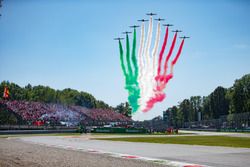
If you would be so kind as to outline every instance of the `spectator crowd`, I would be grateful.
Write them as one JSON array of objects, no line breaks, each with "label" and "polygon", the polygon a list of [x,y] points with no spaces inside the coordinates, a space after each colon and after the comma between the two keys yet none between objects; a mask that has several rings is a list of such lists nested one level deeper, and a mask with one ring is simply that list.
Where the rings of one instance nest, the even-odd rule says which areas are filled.
[{"label": "spectator crowd", "polygon": [[115,112],[111,110],[97,109],[90,109],[80,106],[66,106],[59,104],[50,104],[38,102],[26,101],[18,101],[0,100],[0,105],[5,106],[7,110],[15,113],[20,116],[24,121],[28,122],[32,122],[41,121],[59,124],[65,122],[73,124],[71,125],[76,125],[80,123],[87,124],[91,124],[95,123],[100,122],[104,124],[108,122],[132,122],[131,118],[129,118],[121,114]]}]

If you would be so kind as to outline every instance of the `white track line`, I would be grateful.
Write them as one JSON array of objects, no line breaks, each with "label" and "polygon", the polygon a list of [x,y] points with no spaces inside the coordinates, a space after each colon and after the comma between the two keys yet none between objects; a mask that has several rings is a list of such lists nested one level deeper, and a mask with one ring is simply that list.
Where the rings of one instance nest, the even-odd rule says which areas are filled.
[{"label": "white track line", "polygon": [[106,155],[117,158],[130,159],[140,160],[153,163],[164,165],[172,167],[208,167],[210,166],[195,164],[193,164],[185,162],[174,161],[162,159],[153,158],[137,156],[138,155],[122,154],[123,153],[110,152],[101,150],[91,149],[87,149],[79,147],[75,148],[74,146],[66,145],[47,144],[36,142],[24,141],[22,142],[36,144],[43,146],[58,148],[62,148],[68,150],[72,150],[86,152],[94,154],[101,154]]}]

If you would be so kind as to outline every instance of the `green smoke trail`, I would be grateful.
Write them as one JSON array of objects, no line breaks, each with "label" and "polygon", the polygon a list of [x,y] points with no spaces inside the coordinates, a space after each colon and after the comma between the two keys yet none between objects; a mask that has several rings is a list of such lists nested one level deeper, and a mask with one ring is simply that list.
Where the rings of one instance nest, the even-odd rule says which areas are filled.
[{"label": "green smoke trail", "polygon": [[132,75],[132,69],[130,59],[130,47],[128,34],[126,34],[126,58],[128,69],[128,73],[129,79],[128,77],[129,81],[127,82],[130,82]]},{"label": "green smoke trail", "polygon": [[136,30],[134,27],[133,40],[132,55],[132,60],[134,67],[134,69],[135,73],[134,78],[138,84],[137,80],[138,76],[138,66],[136,56]]},{"label": "green smoke trail", "polygon": [[120,39],[119,42],[119,46],[120,56],[120,60],[123,73],[125,77],[127,77],[126,68],[125,67],[123,55],[123,50],[122,45]]},{"label": "green smoke trail", "polygon": [[[131,105],[132,109],[132,113],[134,113],[138,110],[139,106],[138,104],[138,100],[140,96],[140,91],[137,79],[138,77],[138,67],[136,57],[136,31],[134,28],[133,39],[132,52],[131,57],[134,68],[134,73],[131,73],[131,75],[129,75],[129,81],[127,85],[126,84],[126,88],[128,91],[129,96],[128,97],[129,104]],[[127,62],[128,66],[128,70],[130,68],[129,63],[131,62]],[[126,39],[128,40],[128,36]],[[127,50],[128,51],[129,51],[128,47]],[[127,43],[128,45],[128,42]]]},{"label": "green smoke trail", "polygon": [[132,113],[135,113],[138,109],[139,107],[138,100],[140,96],[140,91],[138,83],[138,66],[136,56],[136,29],[134,28],[133,38],[132,55],[132,61],[134,68],[134,72],[133,79],[132,83],[134,84],[133,88],[130,92],[130,94],[129,98],[128,98],[133,110],[132,109]]},{"label": "green smoke trail", "polygon": [[[128,92],[128,101],[132,108],[132,113],[134,113],[139,109],[138,100],[140,96],[140,91],[137,79],[138,77],[138,67],[136,57],[136,31],[134,30],[133,40],[132,53],[130,57],[130,49],[129,38],[127,34],[126,37],[126,60],[127,70],[126,72],[126,67],[124,61],[124,54],[122,45],[121,41],[119,41],[119,45],[120,57],[121,66],[123,73],[125,77],[125,88]],[[134,74],[131,64],[131,59],[133,64],[134,70]]]}]

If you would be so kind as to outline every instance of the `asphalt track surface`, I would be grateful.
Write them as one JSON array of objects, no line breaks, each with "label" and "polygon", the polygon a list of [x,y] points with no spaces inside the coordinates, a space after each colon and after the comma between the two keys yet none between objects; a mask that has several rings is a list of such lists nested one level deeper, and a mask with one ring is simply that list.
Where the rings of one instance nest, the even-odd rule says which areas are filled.
[{"label": "asphalt track surface", "polygon": [[86,152],[60,148],[53,147],[49,147],[37,144],[27,143],[15,139],[7,140],[9,139],[0,138],[0,167],[161,167],[165,166],[151,162],[147,162],[138,160],[127,159],[121,158],[117,158],[106,155],[90,153]]},{"label": "asphalt track surface", "polygon": [[[228,167],[250,166],[250,148],[236,148],[226,147],[204,146],[191,145],[169,144],[144,143],[122,142],[105,141],[97,140],[89,140],[89,135],[83,135],[79,137],[48,136],[32,137],[23,137],[18,139],[25,142],[29,142],[39,144],[59,146],[69,146],[75,148],[94,150],[116,153],[133,155],[137,156],[153,158],[174,161],[205,165],[209,166]],[[211,132],[211,135],[214,135],[214,132]],[[202,135],[210,135],[206,133]],[[224,135],[221,132],[220,135]]]}]

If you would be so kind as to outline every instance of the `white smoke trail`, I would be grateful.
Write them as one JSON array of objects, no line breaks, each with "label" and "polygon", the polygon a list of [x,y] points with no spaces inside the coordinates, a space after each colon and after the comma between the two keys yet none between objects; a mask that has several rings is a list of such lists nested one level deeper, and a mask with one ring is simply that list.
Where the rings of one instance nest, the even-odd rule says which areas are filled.
[{"label": "white smoke trail", "polygon": [[146,58],[145,59],[145,61],[142,74],[142,78],[141,87],[142,87],[141,92],[141,97],[139,101],[140,105],[140,110],[142,110],[146,107],[146,103],[149,96],[148,85],[148,84],[150,80],[148,73],[152,70],[150,54],[149,50],[150,50],[151,43],[152,39],[153,27],[153,18],[151,15],[148,28],[148,32],[146,42],[146,48],[143,49],[143,52],[142,57]]},{"label": "white smoke trail", "polygon": [[141,89],[140,96],[138,103],[139,102],[140,105],[140,100],[143,95],[143,82],[142,77],[145,70],[144,68],[145,66],[143,56],[145,41],[145,24],[143,21],[141,27],[141,31],[140,44],[138,54],[139,67],[139,71],[138,80],[140,91]]},{"label": "white smoke trail", "polygon": [[149,52],[151,44],[152,39],[153,27],[153,18],[151,15],[150,19],[148,32],[147,36],[146,47],[144,51],[144,54],[146,59],[146,63],[145,63],[146,65],[150,64],[150,54]]},{"label": "white smoke trail", "polygon": [[145,26],[144,22],[142,22],[141,29],[141,33],[140,42],[138,54],[139,65],[142,66],[143,66],[143,61],[142,57],[144,46],[144,38],[145,34],[144,36],[145,29],[144,25]]},{"label": "white smoke trail", "polygon": [[150,98],[155,96],[154,89],[156,85],[155,77],[157,74],[158,60],[157,62],[158,58],[157,54],[158,52],[159,44],[160,40],[160,36],[161,30],[160,22],[159,20],[157,26],[157,30],[156,34],[154,47],[152,51],[152,60],[153,58],[152,67],[152,71],[150,71],[149,75],[150,79],[149,86],[148,86],[150,90],[149,91],[150,96],[148,97]]},{"label": "white smoke trail", "polygon": [[157,62],[158,58],[157,56],[156,56],[158,52],[159,44],[160,40],[160,36],[161,30],[160,21],[158,21],[157,30],[156,36],[155,43],[152,53],[153,61],[153,67],[154,77],[157,73],[158,61]]},{"label": "white smoke trail", "polygon": [[[160,22],[158,22],[154,45],[152,52],[150,64],[148,64],[148,70],[146,74],[146,80],[145,84],[147,84],[146,89],[145,98],[145,102],[144,100],[145,105],[147,105],[147,101],[149,101],[151,97],[155,96],[154,95],[154,91],[153,90],[156,83],[155,82],[154,77],[156,73],[157,67],[156,68],[155,63],[157,63],[156,59],[157,57],[156,55],[158,51],[159,42],[160,38]],[[152,39],[152,36],[151,37]]]}]

